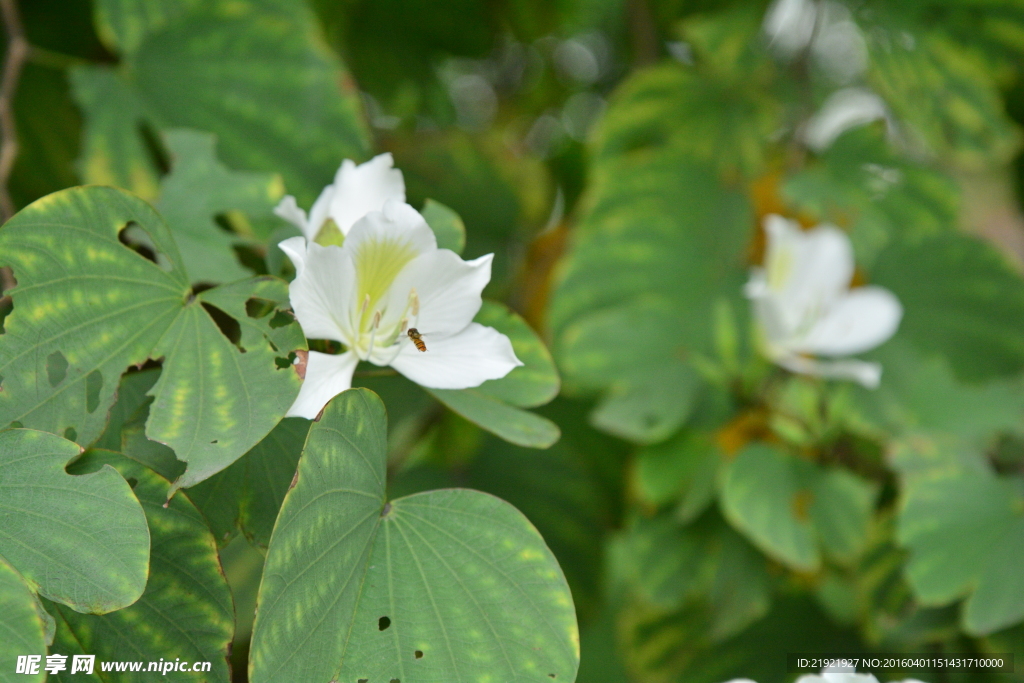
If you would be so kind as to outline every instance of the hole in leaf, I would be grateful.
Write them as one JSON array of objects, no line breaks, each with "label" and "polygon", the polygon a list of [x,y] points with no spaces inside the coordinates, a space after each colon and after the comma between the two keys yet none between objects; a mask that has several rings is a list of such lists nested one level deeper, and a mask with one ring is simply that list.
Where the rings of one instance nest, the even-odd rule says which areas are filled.
[{"label": "hole in leaf", "polygon": [[137,131],[142,140],[150,159],[158,169],[160,175],[165,175],[171,171],[171,158],[164,146],[156,129],[146,121],[142,120],[137,123]]},{"label": "hole in leaf", "polygon": [[210,442],[212,444],[217,444],[218,442],[219,441],[215,439]]},{"label": "hole in leaf", "polygon": [[423,656],[423,652],[419,650],[415,650],[414,655],[415,659],[421,659]]},{"label": "hole in leaf", "polygon": [[275,357],[275,364],[278,369],[284,369],[289,367],[293,365],[295,360],[296,356],[295,352],[291,352],[288,357]]},{"label": "hole in leaf", "polygon": [[243,353],[247,350],[240,345],[241,333],[241,328],[239,322],[226,313],[215,307],[203,301],[202,306],[210,316],[227,339]]},{"label": "hole in leaf", "polygon": [[271,319],[269,322],[269,326],[274,329],[283,327],[295,321],[294,316],[289,312],[282,310],[278,310],[276,314]]},{"label": "hole in leaf", "polygon": [[556,674],[552,673],[549,673],[548,676],[549,677],[553,679],[556,678]]},{"label": "hole in leaf", "polygon": [[274,311],[275,303],[269,300],[257,297],[250,297],[245,304],[246,312],[249,317],[257,319],[265,317]]},{"label": "hole in leaf", "polygon": [[383,631],[389,628],[391,624],[390,618],[386,616],[382,616],[378,621],[378,626],[380,631]]},{"label": "hole in leaf", "polygon": [[47,377],[51,387],[57,387],[66,378],[68,365],[69,365],[63,354],[59,351],[55,351],[47,357],[46,366]]},{"label": "hole in leaf", "polygon": [[400,679],[394,678],[395,679],[391,679],[390,683],[401,683]]},{"label": "hole in leaf", "polygon": [[19,421],[12,421],[9,426],[12,429],[18,429],[23,428],[23,424]]},{"label": "hole in leaf", "polygon": [[214,216],[214,223],[224,232],[234,235],[236,232],[227,213],[219,213]]},{"label": "hole in leaf", "polygon": [[165,272],[170,272],[174,268],[165,254],[159,252],[150,234],[140,225],[131,220],[118,234],[118,240],[124,245],[144,258],[154,263]]},{"label": "hole in leaf", "polygon": [[87,412],[91,414],[98,408],[100,400],[100,393],[102,389],[104,381],[102,373],[97,369],[89,373],[86,378],[86,404]]},{"label": "hole in leaf", "polygon": [[77,431],[73,427],[69,427],[64,430],[63,437],[66,439],[73,442],[77,440]]},{"label": "hole in leaf", "polygon": [[138,482],[137,478],[131,477],[130,477],[126,479],[126,480],[129,486],[134,490],[138,483]]},{"label": "hole in leaf", "polygon": [[369,680],[364,678],[362,679],[358,679],[357,683],[369,683]]},{"label": "hole in leaf", "polygon": [[13,299],[9,296],[3,293],[12,288],[16,285],[16,281],[13,275],[13,270],[9,267],[4,267],[0,269],[0,334],[4,334],[4,322],[6,317],[10,314],[13,309]]}]

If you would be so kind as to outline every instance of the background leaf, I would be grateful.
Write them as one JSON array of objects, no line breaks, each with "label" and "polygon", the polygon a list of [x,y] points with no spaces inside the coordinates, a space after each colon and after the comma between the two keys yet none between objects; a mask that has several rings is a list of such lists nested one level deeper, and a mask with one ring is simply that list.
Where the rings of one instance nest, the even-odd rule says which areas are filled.
[{"label": "background leaf", "polygon": [[[93,450],[74,465],[79,469],[114,466],[124,476],[135,482],[134,489],[143,506],[152,536],[152,556],[149,580],[144,594],[132,606],[101,616],[83,615],[59,605],[51,605],[59,623],[52,651],[67,654],[83,652],[96,655],[98,661],[141,661],[173,660],[211,662],[211,670],[203,675],[212,683],[226,683],[230,680],[227,657],[234,627],[234,612],[231,595],[218,559],[215,542],[199,512],[185,496],[180,494],[167,502],[170,483],[141,465],[114,453]],[[141,682],[153,678],[154,673],[100,673],[101,680]],[[197,675],[191,671],[165,673],[167,680],[194,681]]]},{"label": "background leaf", "polygon": [[32,430],[18,429],[0,432],[0,517],[4,522],[0,537],[0,554],[18,570],[40,594],[83,612],[104,613],[120,609],[137,601],[145,586],[150,563],[150,536],[142,510],[127,482],[115,471],[108,467],[87,475],[71,476],[63,471],[69,461],[82,453],[77,445],[53,435]]},{"label": "background leaf", "polygon": [[25,673],[16,674],[17,656],[34,655],[44,656],[46,649],[46,642],[44,624],[34,592],[17,571],[7,561],[0,557],[0,630],[4,634],[0,642],[0,680],[4,683],[13,683],[17,681],[30,681],[37,683],[44,681],[47,673],[40,667],[37,675],[26,677]]}]

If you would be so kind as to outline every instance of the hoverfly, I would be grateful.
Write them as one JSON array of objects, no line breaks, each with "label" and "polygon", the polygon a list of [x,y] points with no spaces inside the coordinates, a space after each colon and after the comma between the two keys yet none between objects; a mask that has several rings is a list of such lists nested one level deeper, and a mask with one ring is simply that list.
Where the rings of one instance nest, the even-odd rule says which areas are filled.
[{"label": "hoverfly", "polygon": [[426,352],[427,348],[425,342],[423,341],[421,333],[415,328],[409,328],[407,332],[408,337],[412,340],[417,349],[421,352]]}]

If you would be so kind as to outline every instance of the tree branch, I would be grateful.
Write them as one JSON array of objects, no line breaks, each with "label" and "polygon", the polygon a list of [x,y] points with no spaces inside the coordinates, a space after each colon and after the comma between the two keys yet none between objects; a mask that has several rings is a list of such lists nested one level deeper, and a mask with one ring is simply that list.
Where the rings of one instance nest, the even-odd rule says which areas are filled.
[{"label": "tree branch", "polygon": [[0,221],[6,221],[14,214],[14,205],[9,193],[8,183],[18,152],[18,144],[13,107],[13,101],[23,66],[29,54],[29,45],[25,37],[15,0],[0,0],[0,10],[5,26],[8,42],[0,83]]}]

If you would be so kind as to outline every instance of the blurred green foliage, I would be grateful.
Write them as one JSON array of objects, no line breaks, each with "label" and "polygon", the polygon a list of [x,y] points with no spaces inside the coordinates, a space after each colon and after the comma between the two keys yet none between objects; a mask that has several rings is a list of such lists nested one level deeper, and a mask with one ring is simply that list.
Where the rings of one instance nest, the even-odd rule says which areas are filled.
[{"label": "blurred green foliage", "polygon": [[[70,185],[98,183],[127,189],[155,205],[171,235],[133,245],[171,256],[171,278],[205,327],[204,340],[231,350],[285,335],[275,318],[292,267],[275,245],[296,231],[271,213],[284,192],[308,206],[342,161],[389,150],[439,241],[468,258],[495,252],[494,274],[479,321],[509,334],[525,367],[472,391],[423,390],[404,379],[361,366],[355,382],[380,394],[388,410],[387,487],[393,497],[444,487],[473,487],[516,505],[544,536],[572,591],[582,632],[580,683],[716,683],[735,677],[784,681],[786,652],[1024,653],[1024,257],[1018,197],[1006,197],[998,225],[980,225],[963,185],[979,177],[1009,182],[1023,197],[1024,5],[1020,0],[807,0],[790,4],[816,14],[812,33],[769,27],[774,5],[762,0],[450,0],[32,0],[19,3],[32,51],[13,102],[20,150],[8,187],[19,208]],[[14,416],[92,448],[85,463],[108,463],[136,482],[154,544],[149,587],[138,605],[106,615],[81,615],[56,602],[43,605],[57,620],[53,651],[122,654],[102,636],[172,601],[177,591],[205,597],[173,614],[167,632],[138,633],[130,645],[154,660],[181,651],[162,644],[177,627],[195,641],[188,657],[223,661],[231,639],[227,583],[215,566],[218,547],[238,606],[254,604],[253,558],[227,544],[239,533],[263,553],[301,453],[309,423],[271,419],[232,445],[233,464],[184,492],[165,510],[157,502],[191,450],[209,458],[210,444],[185,446],[159,435],[160,403],[174,377],[175,355],[116,377],[145,352],[104,371],[103,412],[76,410],[79,430]],[[855,284],[884,285],[901,300],[905,315],[894,339],[862,356],[884,367],[879,389],[789,374],[760,357],[743,283],[765,254],[761,220],[774,212],[809,226],[829,221],[849,234],[857,262]],[[12,602],[2,618],[38,642],[44,618],[23,593],[25,569],[0,560],[0,577]],[[885,671],[882,679],[912,676],[934,683],[1024,681],[1024,674]],[[232,680],[245,681],[249,621],[239,619]],[[162,534],[195,564],[189,576],[155,551]],[[263,282],[266,311],[252,310],[251,282]],[[20,279],[33,259],[0,253]],[[26,214],[0,233],[5,249]],[[23,369],[0,367],[9,384]],[[0,324],[12,305],[0,297]]]}]

